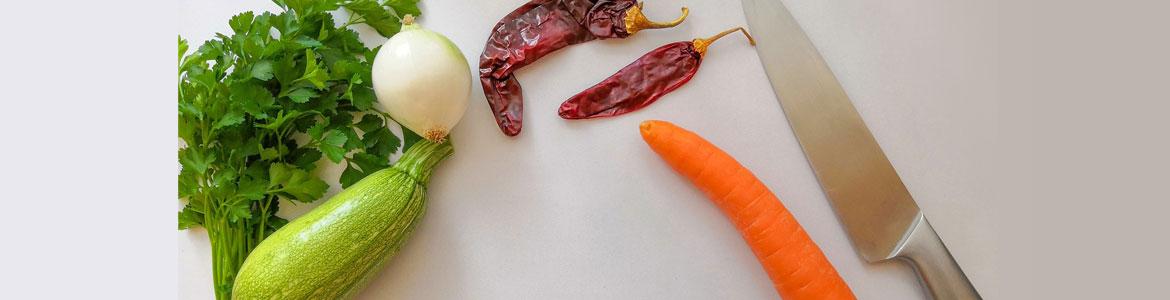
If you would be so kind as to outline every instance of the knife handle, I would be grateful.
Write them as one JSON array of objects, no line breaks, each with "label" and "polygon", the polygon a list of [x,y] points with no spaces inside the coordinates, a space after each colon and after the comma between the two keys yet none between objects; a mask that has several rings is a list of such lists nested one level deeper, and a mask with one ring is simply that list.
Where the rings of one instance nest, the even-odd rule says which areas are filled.
[{"label": "knife handle", "polygon": [[970,282],[924,215],[920,214],[917,221],[900,252],[899,257],[909,261],[914,268],[933,299],[939,300],[962,299],[982,299],[974,287]]}]

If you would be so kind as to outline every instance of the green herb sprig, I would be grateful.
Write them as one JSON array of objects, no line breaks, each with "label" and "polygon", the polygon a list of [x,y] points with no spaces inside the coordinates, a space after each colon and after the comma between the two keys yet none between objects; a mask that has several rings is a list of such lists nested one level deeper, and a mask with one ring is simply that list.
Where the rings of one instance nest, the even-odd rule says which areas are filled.
[{"label": "green herb sprig", "polygon": [[[276,216],[280,198],[307,203],[321,198],[329,186],[312,172],[320,158],[346,166],[339,181],[344,188],[390,165],[389,158],[403,142],[386,127],[392,120],[375,108],[370,71],[376,49],[367,49],[349,26],[364,24],[374,28],[380,35],[388,38],[399,31],[399,18],[405,14],[420,15],[416,0],[350,0],[346,1],[296,0],[274,0],[282,12],[242,13],[229,19],[232,35],[219,34],[189,54],[187,42],[179,37],[178,135],[187,144],[177,153],[182,169],[178,177],[179,197],[188,201],[178,216],[179,230],[201,225],[206,228],[211,242],[216,299],[230,299],[234,275],[252,248],[288,221]],[[331,13],[343,8],[350,11],[350,17],[338,26]]]}]

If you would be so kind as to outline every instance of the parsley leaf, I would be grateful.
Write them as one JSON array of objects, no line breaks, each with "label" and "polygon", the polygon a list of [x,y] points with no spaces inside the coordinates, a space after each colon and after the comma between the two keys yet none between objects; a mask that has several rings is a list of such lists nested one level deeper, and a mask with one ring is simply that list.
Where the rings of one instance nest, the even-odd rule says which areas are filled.
[{"label": "parsley leaf", "polygon": [[356,153],[351,160],[351,161],[358,165],[358,166],[364,173],[369,174],[389,167],[388,157],[384,156],[379,156],[368,153]]},{"label": "parsley leaf", "polygon": [[189,168],[198,173],[205,173],[208,169],[210,164],[214,162],[218,157],[206,154],[201,149],[189,147],[179,151],[180,162],[184,168]]},{"label": "parsley leaf", "polygon": [[180,68],[181,68],[183,64],[184,59],[183,61],[184,56],[188,50],[188,42],[182,38],[181,39],[181,35],[178,40],[178,51]]},{"label": "parsley leaf", "polygon": [[218,129],[235,125],[242,123],[244,120],[244,116],[242,112],[236,111],[231,111],[222,116],[215,124],[212,129]]},{"label": "parsley leaf", "polygon": [[319,147],[320,151],[333,162],[338,163],[343,159],[346,152],[343,147],[348,138],[345,134],[338,130],[332,130],[325,134]]},{"label": "parsley leaf", "polygon": [[311,139],[315,140],[320,139],[323,135],[326,129],[326,123],[322,122],[318,122],[307,130],[307,132]]},{"label": "parsley leaf", "polygon": [[260,80],[265,81],[269,80],[273,78],[273,65],[271,61],[266,60],[262,60],[253,65],[250,74],[252,77]]},{"label": "parsley leaf", "polygon": [[382,118],[378,115],[374,114],[365,114],[362,118],[355,126],[356,127],[364,132],[371,132],[384,127],[384,122]]},{"label": "parsley leaf", "polygon": [[323,46],[321,42],[315,39],[305,36],[301,36],[296,38],[294,42],[299,46],[303,48],[315,48]]},{"label": "parsley leaf", "polygon": [[245,219],[249,219],[252,215],[248,202],[244,201],[236,201],[230,203],[226,208],[228,215],[228,221],[235,223]]},{"label": "parsley leaf", "polygon": [[278,163],[271,164],[269,171],[270,177],[269,189],[279,187],[276,191],[287,196],[293,200],[304,202],[310,202],[322,196],[328,187],[325,182],[313,176],[307,172],[294,166]]},{"label": "parsley leaf", "polygon": [[416,17],[421,16],[421,12],[417,6],[418,0],[387,0],[384,4],[394,9],[399,17],[405,16],[407,13]]},{"label": "parsley leaf", "polygon": [[268,191],[268,183],[263,180],[250,177],[242,177],[238,183],[237,194],[242,197],[249,200],[259,200],[263,199]]},{"label": "parsley leaf", "polygon": [[228,87],[231,93],[230,100],[239,104],[244,112],[261,119],[268,118],[266,111],[272,107],[275,103],[275,99],[268,90],[252,81],[236,82]]},{"label": "parsley leaf", "polygon": [[[398,137],[394,135],[388,128],[383,127],[371,132],[366,132],[363,136],[363,142],[366,146],[365,152],[382,157],[387,158],[399,148],[401,142]],[[403,149],[408,149],[404,147]]]},{"label": "parsley leaf", "polygon": [[314,85],[318,89],[323,89],[325,85],[325,81],[329,79],[328,73],[319,67],[317,62],[316,55],[311,49],[306,49],[306,54],[305,55],[307,64],[304,71],[304,75],[296,81],[306,80]]},{"label": "parsley leaf", "polygon": [[402,149],[408,149],[414,144],[423,138],[406,127],[402,127],[403,137],[403,144]]},{"label": "parsley leaf", "polygon": [[186,205],[178,214],[178,228],[179,230],[190,228],[197,225],[202,225],[204,217],[203,214],[192,209],[191,205]]},{"label": "parsley leaf", "polygon": [[356,0],[343,4],[345,8],[358,15],[363,19],[365,24],[373,28],[380,34],[389,37],[400,31],[401,26],[399,20],[400,16],[395,16],[389,11],[375,0]]},{"label": "parsley leaf", "polygon": [[254,13],[250,11],[233,16],[229,21],[229,25],[233,30],[237,34],[249,32],[248,31],[251,27],[254,16]]},{"label": "parsley leaf", "polygon": [[293,152],[292,157],[294,157],[293,164],[303,169],[307,170],[311,170],[315,167],[315,163],[322,158],[322,153],[316,149],[310,148],[299,148],[298,150]]},{"label": "parsley leaf", "polygon": [[184,198],[188,197],[197,193],[199,188],[199,184],[198,180],[196,176],[197,172],[190,168],[183,168],[180,172],[178,189],[180,198]]},{"label": "parsley leaf", "polygon": [[356,169],[350,164],[340,175],[340,181],[342,188],[347,188],[355,183],[359,181],[367,175]]},{"label": "parsley leaf", "polygon": [[356,107],[360,110],[367,110],[371,109],[373,104],[376,100],[375,94],[372,88],[364,87],[354,87],[348,96],[352,103]]},{"label": "parsley leaf", "polygon": [[318,96],[317,92],[311,89],[307,88],[300,88],[295,90],[287,95],[293,102],[300,103],[306,103],[312,98]]}]

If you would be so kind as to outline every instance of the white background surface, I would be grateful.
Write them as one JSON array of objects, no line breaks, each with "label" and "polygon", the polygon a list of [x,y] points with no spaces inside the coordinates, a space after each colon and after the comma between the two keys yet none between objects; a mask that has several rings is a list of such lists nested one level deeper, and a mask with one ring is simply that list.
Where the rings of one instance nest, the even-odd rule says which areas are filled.
[{"label": "white background surface", "polygon": [[[457,152],[436,171],[430,186],[428,215],[401,253],[362,294],[361,299],[454,299],[607,298],[764,299],[777,297],[767,277],[729,222],[697,191],[660,161],[640,140],[636,124],[645,119],[666,119],[698,133],[739,159],[783,200],[861,299],[915,299],[924,297],[910,268],[900,263],[865,264],[854,252],[815,179],[771,91],[755,52],[741,36],[729,36],[712,46],[694,80],[645,109],[621,117],[589,121],[564,121],[555,114],[561,101],[609,75],[647,51],[665,43],[702,37],[745,23],[739,1],[648,0],[645,11],[653,19],[674,19],[680,5],[691,7],[691,16],[678,28],[641,32],[631,38],[590,42],[559,51],[517,72],[525,93],[525,128],[517,138],[504,137],[492,119],[478,83],[473,84],[471,107],[453,134]],[[999,132],[994,71],[997,52],[987,44],[996,22],[990,10],[960,2],[911,0],[899,1],[788,1],[784,1],[828,62],[923,210],[981,293],[988,299],[1000,299],[1000,251],[1010,251],[997,213],[1007,207],[993,188],[993,141]],[[474,67],[492,25],[526,0],[480,1],[424,0],[422,25],[447,35],[460,47]],[[277,9],[268,1],[179,1],[179,34],[196,44],[218,32],[228,32],[227,19],[240,11]],[[179,297],[185,299],[212,299],[210,251],[204,230],[178,231]],[[283,205],[285,217],[298,215],[311,207]],[[372,31],[362,30],[366,42],[381,43]]]}]

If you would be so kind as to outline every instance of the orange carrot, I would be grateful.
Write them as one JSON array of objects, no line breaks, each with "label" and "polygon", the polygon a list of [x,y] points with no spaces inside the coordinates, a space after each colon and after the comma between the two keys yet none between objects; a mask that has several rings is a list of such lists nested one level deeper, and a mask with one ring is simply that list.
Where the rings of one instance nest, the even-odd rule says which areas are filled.
[{"label": "orange carrot", "polygon": [[786,300],[803,299],[856,299],[853,293],[818,247],[774,194],[748,170],[729,155],[697,135],[668,122],[653,120],[640,123],[641,134],[646,143],[676,171],[690,181],[707,195],[735,225],[762,265],[782,298]]}]

